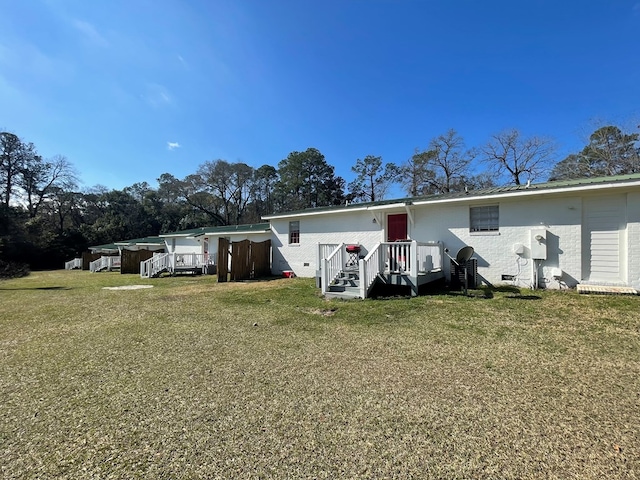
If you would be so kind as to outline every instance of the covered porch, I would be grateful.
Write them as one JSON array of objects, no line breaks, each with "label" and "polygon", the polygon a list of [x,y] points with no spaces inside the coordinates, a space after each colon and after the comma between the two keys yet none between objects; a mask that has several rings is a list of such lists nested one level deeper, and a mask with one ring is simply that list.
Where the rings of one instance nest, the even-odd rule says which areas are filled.
[{"label": "covered porch", "polygon": [[163,273],[168,273],[171,275],[186,273],[195,274],[202,274],[215,273],[216,264],[214,255],[193,253],[159,253],[140,263],[140,276],[143,278],[150,278],[157,277]]}]

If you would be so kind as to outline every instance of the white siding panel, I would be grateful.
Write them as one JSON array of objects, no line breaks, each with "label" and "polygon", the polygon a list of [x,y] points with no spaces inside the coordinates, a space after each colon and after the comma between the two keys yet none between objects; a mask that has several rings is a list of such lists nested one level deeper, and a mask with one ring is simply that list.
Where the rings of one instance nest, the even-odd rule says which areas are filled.
[{"label": "white siding panel", "polygon": [[587,268],[588,272],[588,280],[594,282],[624,282],[623,237],[622,233],[626,227],[626,203],[623,196],[605,196],[586,200],[585,205],[585,237],[590,241],[586,251],[589,255]]}]

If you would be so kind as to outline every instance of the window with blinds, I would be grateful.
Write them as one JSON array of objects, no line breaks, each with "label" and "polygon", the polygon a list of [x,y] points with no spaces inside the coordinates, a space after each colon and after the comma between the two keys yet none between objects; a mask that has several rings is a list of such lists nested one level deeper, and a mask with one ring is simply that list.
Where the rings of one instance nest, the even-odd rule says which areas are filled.
[{"label": "window with blinds", "polygon": [[498,205],[470,207],[470,232],[499,232],[499,209]]}]

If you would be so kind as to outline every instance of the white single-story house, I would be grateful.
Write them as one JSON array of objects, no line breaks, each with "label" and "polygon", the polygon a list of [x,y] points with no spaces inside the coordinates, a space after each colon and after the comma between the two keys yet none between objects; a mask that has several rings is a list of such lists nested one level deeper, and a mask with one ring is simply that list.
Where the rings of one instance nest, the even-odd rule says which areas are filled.
[{"label": "white single-story house", "polygon": [[[163,252],[165,248],[164,240],[158,237],[146,237],[115,242],[111,244],[90,247],[91,254],[102,255],[89,263],[89,270],[93,272],[106,271],[110,271],[116,269],[121,269],[121,273],[139,273],[139,255],[144,253],[152,254],[148,252]],[[123,271],[122,267],[124,261],[127,266]]]},{"label": "white single-story house", "polygon": [[119,253],[119,247],[113,243],[109,244],[106,244],[94,246],[89,246],[89,250],[91,254],[98,254],[113,255]]},{"label": "white single-story house", "polygon": [[166,246],[166,253],[186,254],[184,253],[205,254],[214,257],[217,255],[218,245],[219,238],[225,238],[232,242],[247,240],[260,242],[271,239],[270,223],[260,223],[258,224],[232,225],[226,226],[204,227],[162,234],[159,237],[163,239]]},{"label": "white single-story house", "polygon": [[[333,284],[348,266],[360,265],[360,272],[374,282],[387,272],[413,275],[414,280],[426,272],[441,271],[445,278],[450,278],[451,262],[433,246],[439,245],[453,256],[464,246],[473,246],[478,278],[485,284],[510,284],[521,287],[564,288],[579,284],[633,286],[640,285],[640,174],[561,181],[527,185],[498,187],[474,191],[426,196],[287,212],[263,217],[271,223],[273,254],[272,273],[277,274],[290,269],[301,277],[320,277]],[[406,250],[398,251],[400,243]]]},{"label": "white single-story house", "polygon": [[165,244],[164,239],[157,237],[146,237],[142,238],[128,240],[115,242],[114,244],[118,249],[121,255],[123,250],[135,251],[144,250],[159,252],[165,250]]},{"label": "white single-story house", "polygon": [[164,242],[164,254],[155,256],[142,264],[140,274],[144,277],[152,277],[166,271],[173,273],[181,271],[200,272],[215,271],[217,259],[219,238],[224,238],[231,242],[236,242],[247,240],[254,242],[262,242],[271,239],[270,223],[260,223],[258,224],[232,225],[226,226],[202,227],[163,234],[159,236]]}]

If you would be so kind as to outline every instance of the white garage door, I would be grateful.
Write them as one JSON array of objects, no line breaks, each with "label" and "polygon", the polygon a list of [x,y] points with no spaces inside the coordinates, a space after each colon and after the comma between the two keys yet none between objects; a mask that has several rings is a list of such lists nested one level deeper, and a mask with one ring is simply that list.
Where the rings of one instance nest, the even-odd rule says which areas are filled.
[{"label": "white garage door", "polygon": [[626,226],[626,203],[623,196],[608,196],[588,200],[585,204],[585,214],[584,237],[587,242],[584,252],[588,255],[585,264],[588,281],[619,283],[625,280],[623,252],[623,243]]}]

